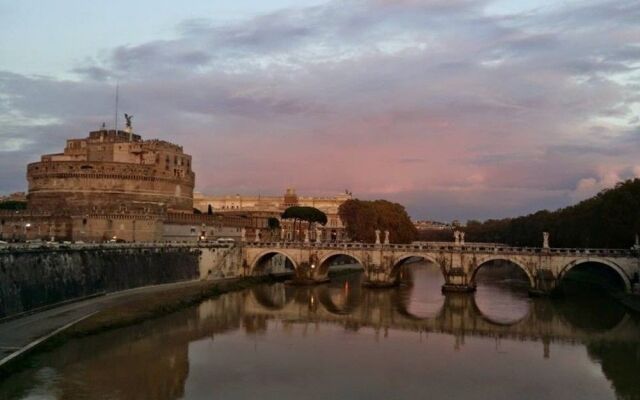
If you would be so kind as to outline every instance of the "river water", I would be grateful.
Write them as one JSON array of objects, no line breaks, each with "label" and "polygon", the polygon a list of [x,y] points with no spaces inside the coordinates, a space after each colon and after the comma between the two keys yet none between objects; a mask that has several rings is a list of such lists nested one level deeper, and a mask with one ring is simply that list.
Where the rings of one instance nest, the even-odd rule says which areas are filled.
[{"label": "river water", "polygon": [[519,285],[490,278],[480,284],[475,294],[441,295],[442,276],[432,265],[412,264],[413,284],[393,289],[362,289],[360,274],[337,277],[329,284],[313,287],[292,287],[282,284],[262,285],[240,292],[230,293],[185,310],[140,324],[72,341],[49,352],[36,356],[31,367],[0,382],[0,399],[431,399],[640,399],[640,320],[606,298],[556,301],[529,298]]}]

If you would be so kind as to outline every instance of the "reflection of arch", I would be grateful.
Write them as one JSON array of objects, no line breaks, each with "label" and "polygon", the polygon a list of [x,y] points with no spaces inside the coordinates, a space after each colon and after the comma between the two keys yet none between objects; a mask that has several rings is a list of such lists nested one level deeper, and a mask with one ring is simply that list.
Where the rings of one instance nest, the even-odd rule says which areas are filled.
[{"label": "reflection of arch", "polygon": [[414,287],[412,286],[397,287],[391,295],[391,303],[397,313],[403,317],[413,321],[418,321],[435,320],[439,318],[444,314],[446,306],[446,296],[444,297],[441,305],[439,306],[438,311],[431,315],[424,317],[416,315],[409,310],[408,302],[411,298]]},{"label": "reflection of arch", "polygon": [[472,272],[470,280],[471,284],[475,287],[475,281],[477,273],[484,265],[490,262],[495,261],[502,261],[510,263],[520,268],[526,275],[528,279],[530,287],[533,288],[535,287],[535,282],[534,278],[528,269],[518,260],[502,256],[496,256],[483,259],[477,265]]},{"label": "reflection of arch", "polygon": [[[558,301],[553,302],[553,306],[561,319],[574,329],[587,333],[606,333],[614,331],[624,324],[630,318],[625,308],[621,303],[607,296],[600,296],[596,297],[586,296],[584,297],[567,297]],[[595,314],[599,318],[594,318]]]},{"label": "reflection of arch", "polygon": [[251,292],[256,302],[266,309],[274,311],[281,310],[289,303],[293,300],[292,289],[281,283],[277,283],[272,285],[258,285],[252,288]]},{"label": "reflection of arch", "polygon": [[625,292],[630,292],[631,288],[631,281],[629,277],[622,268],[613,262],[605,259],[599,258],[588,258],[584,259],[580,259],[574,260],[562,268],[562,269],[558,275],[558,282],[560,282],[570,270],[579,265],[587,263],[596,264],[600,264],[608,267],[615,271],[622,280],[625,287]]},{"label": "reflection of arch", "polygon": [[515,325],[523,321],[531,314],[532,310],[532,305],[529,301],[528,304],[527,310],[523,315],[516,319],[512,321],[500,321],[492,317],[481,309],[478,305],[476,300],[477,292],[472,296],[472,310],[478,315],[485,321],[490,324],[498,326],[502,326],[506,327]]},{"label": "reflection of arch", "polygon": [[345,281],[345,285],[344,290],[346,294],[346,298],[342,306],[337,305],[333,300],[330,290],[341,290],[341,288],[331,288],[327,285],[325,285],[318,287],[318,300],[328,312],[332,314],[343,315],[351,314],[360,304],[361,300],[361,285],[359,284],[349,286],[349,281]]},{"label": "reflection of arch", "polygon": [[298,265],[291,256],[283,252],[275,250],[268,250],[257,255],[254,260],[251,264],[250,272],[254,274],[262,272],[263,265],[277,255],[281,255],[285,257],[293,266],[294,270],[298,270]]},{"label": "reflection of arch", "polygon": [[318,263],[319,268],[318,273],[319,276],[324,276],[328,274],[328,270],[330,261],[340,256],[342,256],[350,258],[357,262],[361,267],[365,268],[364,263],[360,259],[360,258],[354,255],[350,254],[346,252],[337,251],[333,251],[325,255]]},{"label": "reflection of arch", "polygon": [[[442,269],[437,261],[432,256],[418,253],[412,253],[408,254],[405,254],[400,257],[396,260],[395,260],[392,268],[390,273],[390,277],[395,281],[399,277],[399,273],[401,268],[405,261],[411,258],[419,258],[423,260],[434,264],[439,267],[439,268],[442,273]],[[447,278],[446,277],[443,271],[443,277]]]}]

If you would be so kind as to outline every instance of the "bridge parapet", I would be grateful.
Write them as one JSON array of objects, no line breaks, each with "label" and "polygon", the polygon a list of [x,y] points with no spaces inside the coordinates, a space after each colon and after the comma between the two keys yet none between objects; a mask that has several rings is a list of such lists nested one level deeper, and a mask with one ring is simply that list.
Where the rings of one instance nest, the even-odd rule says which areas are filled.
[{"label": "bridge parapet", "polygon": [[442,270],[447,288],[454,290],[473,290],[475,286],[475,274],[482,266],[490,262],[499,260],[513,263],[522,269],[530,279],[531,289],[538,291],[549,291],[571,268],[586,262],[597,263],[611,268],[619,274],[628,290],[637,282],[640,268],[640,260],[638,251],[633,249],[597,249],[524,247],[482,244],[428,243],[396,244],[340,242],[283,242],[242,242],[245,264],[253,271],[264,255],[278,253],[290,259],[296,270],[304,271],[304,276],[308,279],[325,280],[328,268],[323,265],[327,260],[338,255],[350,256],[363,266],[367,279],[370,283],[386,285],[398,283],[401,263],[412,257],[419,257],[434,263]]},{"label": "bridge parapet", "polygon": [[351,242],[286,242],[246,242],[242,244],[248,247],[271,248],[301,248],[324,249],[383,249],[395,251],[454,251],[472,253],[485,253],[489,252],[494,253],[523,254],[529,255],[534,254],[551,254],[588,255],[614,257],[616,256],[625,257],[633,256],[639,253],[636,249],[614,249],[592,248],[553,248],[531,247],[503,246],[489,246],[485,244],[481,246],[467,245],[455,245],[453,242],[449,245],[444,245],[440,243],[432,245],[428,243],[424,244],[378,244]]}]

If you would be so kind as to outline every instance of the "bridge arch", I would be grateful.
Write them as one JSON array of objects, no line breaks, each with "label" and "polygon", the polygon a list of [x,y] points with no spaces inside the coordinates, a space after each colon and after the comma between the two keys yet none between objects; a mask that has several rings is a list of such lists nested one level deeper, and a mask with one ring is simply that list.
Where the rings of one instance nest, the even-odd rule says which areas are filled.
[{"label": "bridge arch", "polygon": [[516,266],[525,273],[529,282],[530,288],[535,288],[535,281],[534,277],[527,267],[523,263],[518,260],[514,258],[503,256],[491,256],[493,257],[484,258],[480,260],[474,268],[471,274],[469,282],[474,286],[476,285],[476,277],[479,270],[488,263],[494,261],[502,261],[510,263]]},{"label": "bridge arch", "polygon": [[440,265],[432,255],[421,253],[405,253],[400,256],[394,260],[390,273],[391,279],[397,282],[398,277],[399,279],[400,271],[401,267],[405,261],[411,258],[419,258],[423,260],[434,264],[439,267],[439,269],[445,278],[446,278],[444,273]]},{"label": "bridge arch", "polygon": [[324,276],[328,275],[329,263],[331,260],[341,256],[347,257],[352,259],[362,266],[362,268],[366,270],[365,264],[362,262],[361,258],[349,252],[341,251],[331,251],[331,252],[324,254],[320,259],[318,263],[318,276]]},{"label": "bridge arch", "polygon": [[602,258],[590,258],[583,258],[574,260],[569,263],[562,268],[559,273],[557,277],[557,281],[560,282],[567,274],[570,271],[574,268],[582,264],[590,263],[591,264],[599,264],[609,268],[617,273],[623,283],[625,288],[625,292],[631,292],[631,279],[626,273],[619,265],[612,261]]},{"label": "bridge arch", "polygon": [[295,258],[283,251],[279,250],[266,250],[257,255],[250,264],[250,270],[252,275],[260,274],[262,273],[261,269],[264,268],[264,264],[272,259],[274,256],[279,255],[284,256],[292,265],[294,270],[298,270],[298,265],[295,260]]}]

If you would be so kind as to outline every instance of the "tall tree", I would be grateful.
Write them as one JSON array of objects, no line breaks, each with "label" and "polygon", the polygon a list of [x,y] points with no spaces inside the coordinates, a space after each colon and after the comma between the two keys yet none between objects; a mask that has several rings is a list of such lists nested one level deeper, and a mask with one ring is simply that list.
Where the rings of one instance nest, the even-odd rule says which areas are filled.
[{"label": "tall tree", "polygon": [[318,223],[324,226],[327,222],[327,218],[325,213],[318,209],[313,207],[299,206],[292,206],[285,210],[282,215],[282,219],[293,219],[294,239],[297,239],[296,233],[299,229],[302,222],[307,222],[310,229],[311,229]]}]

